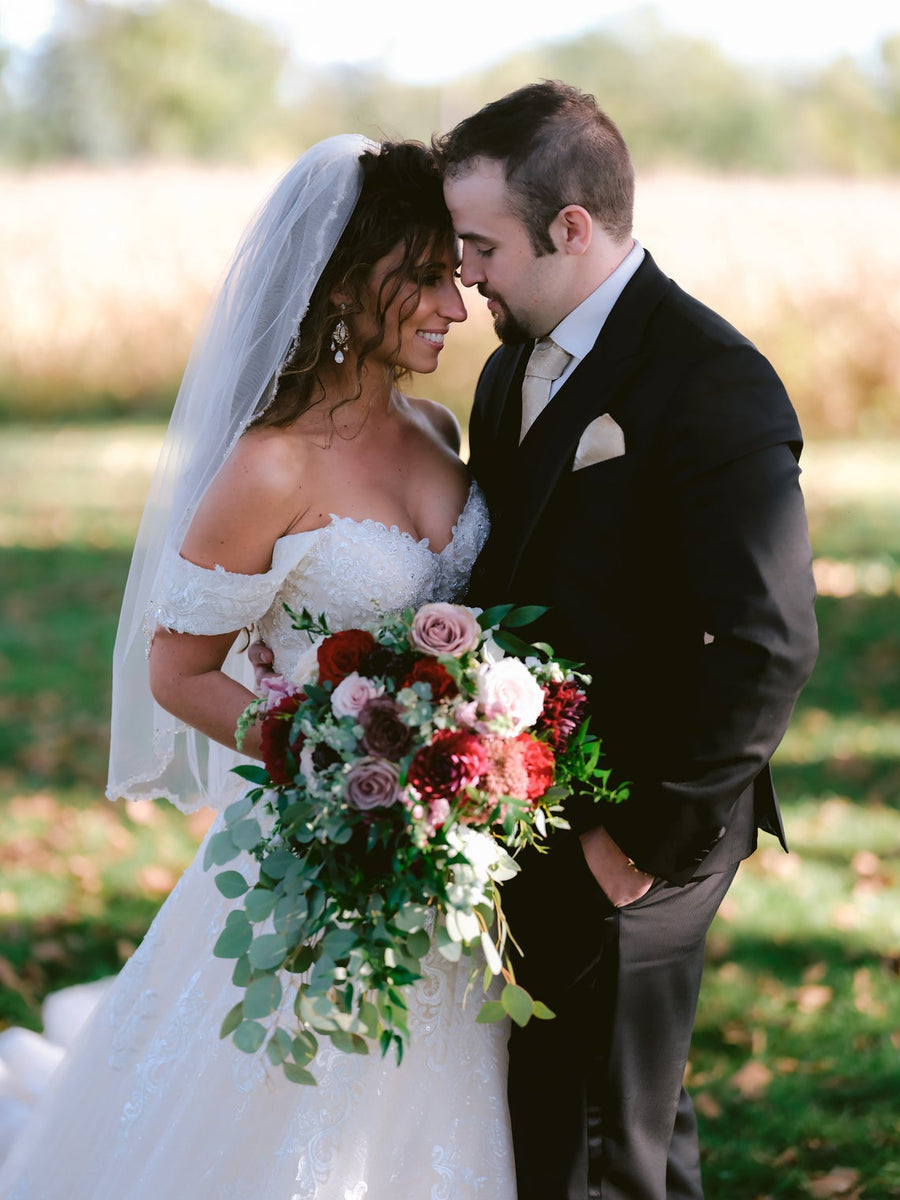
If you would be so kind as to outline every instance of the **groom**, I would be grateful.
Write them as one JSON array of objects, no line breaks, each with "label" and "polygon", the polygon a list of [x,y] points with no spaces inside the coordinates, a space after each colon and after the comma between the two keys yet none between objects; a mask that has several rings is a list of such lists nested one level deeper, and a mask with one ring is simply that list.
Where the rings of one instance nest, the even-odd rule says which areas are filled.
[{"label": "groom", "polygon": [[488,498],[493,528],[471,583],[471,601],[540,603],[550,610],[532,632],[592,674],[592,728],[600,735],[614,781],[630,781],[628,801],[602,809],[576,799],[567,810],[573,833],[555,836],[549,853],[533,856],[503,892],[511,926],[525,954],[516,966],[518,980],[557,1012],[556,1019],[512,1028],[509,1089],[520,1200],[697,1200],[702,1194],[695,1118],[683,1081],[700,984],[706,932],[742,860],[754,851],[759,827],[786,843],[768,766],[817,653],[811,556],[797,463],[803,442],[795,414],[774,369],[744,336],[669,280],[632,236],[633,170],[622,135],[591,97],[558,82],[542,82],[499,99],[436,140],[446,197],[462,247],[461,281],[485,295],[502,343],[481,374],[470,422],[471,465]]}]

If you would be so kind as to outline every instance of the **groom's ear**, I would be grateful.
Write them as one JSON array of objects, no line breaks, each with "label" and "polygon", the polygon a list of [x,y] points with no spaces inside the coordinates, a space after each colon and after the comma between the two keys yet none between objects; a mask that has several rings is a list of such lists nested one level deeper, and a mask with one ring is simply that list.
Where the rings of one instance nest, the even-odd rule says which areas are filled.
[{"label": "groom's ear", "polygon": [[557,215],[549,226],[549,232],[558,252],[576,256],[585,254],[591,242],[593,230],[593,218],[581,205],[566,205]]}]

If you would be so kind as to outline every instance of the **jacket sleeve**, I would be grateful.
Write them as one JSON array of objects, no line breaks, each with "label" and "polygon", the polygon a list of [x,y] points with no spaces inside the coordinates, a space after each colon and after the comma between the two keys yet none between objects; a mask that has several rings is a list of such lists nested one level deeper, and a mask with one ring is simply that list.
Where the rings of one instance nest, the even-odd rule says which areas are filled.
[{"label": "jacket sleeve", "polygon": [[784,735],[795,703],[814,666],[818,649],[810,543],[799,479],[800,430],[785,391],[769,363],[750,346],[724,351],[692,372],[667,409],[662,428],[662,465],[669,520],[683,568],[680,585],[689,588],[688,604],[696,619],[697,669],[688,692],[687,711],[678,715],[684,746],[668,778],[643,780],[630,801],[609,812],[608,828],[621,847],[645,870],[680,883],[690,877],[722,836],[736,800],[763,770]]}]

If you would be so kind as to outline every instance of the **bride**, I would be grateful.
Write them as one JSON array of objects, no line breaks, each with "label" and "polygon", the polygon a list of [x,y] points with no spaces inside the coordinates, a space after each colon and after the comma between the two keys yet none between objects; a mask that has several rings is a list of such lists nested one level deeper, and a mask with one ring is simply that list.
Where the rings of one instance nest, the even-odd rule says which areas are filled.
[{"label": "bride", "polygon": [[[138,537],[116,642],[109,795],[224,808],[243,786],[233,774],[235,721],[251,697],[252,671],[242,650],[252,627],[272,649],[277,671],[288,673],[308,643],[291,626],[282,604],[325,613],[332,629],[373,623],[378,612],[460,596],[488,528],[484,499],[458,457],[459,428],[447,409],[396,390],[403,371],[433,372],[449,327],[467,316],[455,281],[456,249],[438,178],[426,149],[414,143],[374,144],[348,134],[315,145],[286,173],[245,233],[191,355]],[[11,1154],[0,1183],[3,1200],[181,1200],[426,1200],[515,1200],[505,1095],[506,1029],[474,1023],[480,997],[464,1000],[468,972],[429,953],[410,1005],[411,1046],[399,1067],[392,1057],[345,1055],[325,1045],[312,1065],[318,1087],[302,1087],[217,1036],[221,1020],[239,997],[230,980],[231,964],[211,954],[230,905],[202,868],[203,846],[54,1077],[49,1093]],[[251,733],[243,749],[254,756],[260,745]]]}]

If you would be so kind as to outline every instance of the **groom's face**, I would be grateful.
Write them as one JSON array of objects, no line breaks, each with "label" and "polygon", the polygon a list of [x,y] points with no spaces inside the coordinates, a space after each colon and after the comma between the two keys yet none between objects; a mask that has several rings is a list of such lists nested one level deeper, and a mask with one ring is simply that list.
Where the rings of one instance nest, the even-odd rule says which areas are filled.
[{"label": "groom's face", "polygon": [[512,208],[502,166],[497,160],[477,159],[460,174],[446,179],[444,185],[445,198],[462,245],[461,280],[465,286],[477,286],[479,292],[487,298],[496,331],[502,341],[515,344],[548,334],[568,309],[556,316],[561,279],[558,254],[536,255],[524,225]]}]

